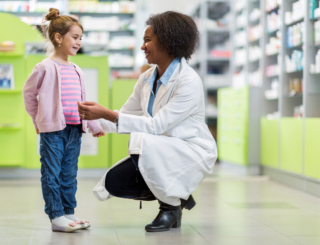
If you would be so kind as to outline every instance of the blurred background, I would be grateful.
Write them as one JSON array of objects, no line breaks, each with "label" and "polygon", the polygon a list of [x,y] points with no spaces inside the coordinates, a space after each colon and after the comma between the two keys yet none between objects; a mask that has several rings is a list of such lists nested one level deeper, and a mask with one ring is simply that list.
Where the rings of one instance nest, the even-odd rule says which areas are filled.
[{"label": "blurred background", "polygon": [[[178,11],[192,16],[198,25],[200,36],[198,48],[189,63],[198,73],[203,81],[206,104],[206,121],[210,130],[218,145],[219,158],[218,164],[219,168],[234,169],[238,175],[267,175],[271,178],[312,194],[319,195],[320,185],[320,112],[319,108],[320,98],[320,12],[319,3],[314,0],[263,0],[259,1],[245,0],[231,1],[193,0],[79,1],[74,0],[58,1],[51,0],[7,1],[0,0],[0,178],[38,177],[40,165],[38,151],[39,139],[35,133],[31,120],[25,112],[22,97],[22,87],[32,68],[44,58],[44,40],[40,30],[43,17],[50,7],[58,8],[62,14],[71,15],[79,19],[84,28],[82,47],[77,56],[71,59],[85,71],[88,100],[95,101],[111,109],[119,109],[131,94],[136,81],[140,74],[148,68],[143,53],[140,49],[146,21],[150,15],[170,10]],[[95,170],[107,168],[127,155],[127,147],[128,135],[119,135],[113,134],[96,140],[88,135],[84,136],[79,166],[84,176],[94,176]]]}]

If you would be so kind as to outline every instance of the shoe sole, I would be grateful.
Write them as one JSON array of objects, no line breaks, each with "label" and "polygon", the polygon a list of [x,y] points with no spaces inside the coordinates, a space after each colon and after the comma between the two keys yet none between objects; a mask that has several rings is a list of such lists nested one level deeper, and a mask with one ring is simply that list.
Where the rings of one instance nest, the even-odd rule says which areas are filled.
[{"label": "shoe sole", "polygon": [[82,229],[82,227],[81,226],[73,227],[68,230],[67,231],[65,227],[62,227],[52,224],[52,231],[55,232],[61,232],[68,233],[76,231]]},{"label": "shoe sole", "polygon": [[90,227],[92,226],[90,225],[86,226],[88,227],[83,227],[80,229],[84,230],[89,228]]},{"label": "shoe sole", "polygon": [[171,228],[167,229],[159,229],[155,230],[151,229],[144,229],[148,232],[160,232],[169,231]]}]

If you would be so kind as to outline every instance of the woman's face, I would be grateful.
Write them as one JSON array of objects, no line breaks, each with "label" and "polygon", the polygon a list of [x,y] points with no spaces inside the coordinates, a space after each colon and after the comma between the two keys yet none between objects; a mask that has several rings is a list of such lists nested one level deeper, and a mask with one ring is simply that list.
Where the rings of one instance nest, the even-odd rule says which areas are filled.
[{"label": "woman's face", "polygon": [[160,64],[158,63],[169,57],[168,53],[165,49],[161,44],[159,40],[157,35],[153,32],[151,26],[148,25],[146,29],[145,30],[143,40],[144,42],[141,48],[141,50],[143,50],[145,54],[145,58],[147,59],[148,64]]}]

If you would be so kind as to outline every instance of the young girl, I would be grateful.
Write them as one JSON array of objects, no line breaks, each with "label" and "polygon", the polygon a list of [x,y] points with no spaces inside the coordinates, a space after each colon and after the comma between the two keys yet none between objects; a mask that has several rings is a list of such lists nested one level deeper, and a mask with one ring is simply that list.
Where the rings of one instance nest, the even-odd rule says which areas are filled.
[{"label": "young girl", "polygon": [[47,27],[42,26],[47,38],[53,45],[54,49],[53,55],[35,66],[31,74],[24,85],[23,94],[26,111],[31,117],[37,134],[40,134],[41,178],[43,196],[45,203],[45,211],[48,215],[51,221],[53,231],[58,231],[69,232],[90,227],[89,221],[81,221],[74,216],[74,210],[76,206],[76,200],[75,196],[77,188],[77,180],[78,158],[80,153],[81,139],[82,133],[86,131],[87,123],[94,137],[104,136],[105,134],[100,125],[94,121],[84,121],[81,117],[85,118],[85,115],[79,115],[77,103],[85,101],[85,97],[84,78],[83,73],[78,66],[68,61],[68,56],[75,56],[80,48],[83,28],[77,20],[69,16],[61,15],[58,9],[50,8],[49,12],[45,17],[44,21],[51,21]]}]

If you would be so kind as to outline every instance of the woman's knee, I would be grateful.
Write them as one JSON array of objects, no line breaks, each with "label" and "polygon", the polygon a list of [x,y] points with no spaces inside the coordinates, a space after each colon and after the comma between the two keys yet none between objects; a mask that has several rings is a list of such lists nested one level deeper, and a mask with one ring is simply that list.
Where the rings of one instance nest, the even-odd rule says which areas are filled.
[{"label": "woman's knee", "polygon": [[107,173],[105,181],[105,187],[106,189],[111,195],[116,196],[118,197],[120,193],[119,192],[119,188],[117,184],[117,181],[115,181],[115,178],[113,178],[112,170],[111,170]]}]

